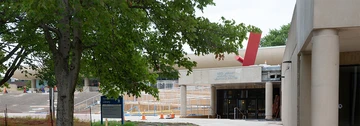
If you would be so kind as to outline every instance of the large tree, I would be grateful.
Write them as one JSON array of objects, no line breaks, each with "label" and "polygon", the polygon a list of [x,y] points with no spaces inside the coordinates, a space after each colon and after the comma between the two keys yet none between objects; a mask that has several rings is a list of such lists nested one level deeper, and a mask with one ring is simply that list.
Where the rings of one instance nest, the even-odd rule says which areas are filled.
[{"label": "large tree", "polygon": [[286,45],[285,44],[285,43],[288,37],[288,33],[290,28],[290,22],[289,24],[283,25],[279,28],[281,29],[271,29],[269,33],[269,34],[262,38],[260,43],[261,47],[276,46]]},{"label": "large tree", "polygon": [[47,0],[25,1],[1,1],[0,19],[5,26],[6,35],[0,35],[4,43],[10,43],[26,52],[22,57],[38,57],[49,66],[42,70],[46,73],[54,72],[56,84],[58,88],[57,125],[62,126],[73,125],[74,90],[80,77],[95,77],[100,78],[102,93],[111,96],[129,94],[140,98],[142,90],[157,97],[158,90],[148,85],[150,83],[154,84],[159,74],[168,77],[178,77],[178,71],[173,67],[186,67],[191,73],[191,68],[197,64],[189,59],[183,49],[183,44],[188,44],[196,55],[214,53],[223,58],[223,53],[236,53],[242,42],[246,37],[246,32],[260,32],[259,28],[241,23],[237,24],[232,20],[227,20],[223,17],[221,23],[210,22],[207,18],[194,16],[196,9],[202,10],[209,5],[214,5],[213,0],[92,0],[88,1],[82,0]]}]

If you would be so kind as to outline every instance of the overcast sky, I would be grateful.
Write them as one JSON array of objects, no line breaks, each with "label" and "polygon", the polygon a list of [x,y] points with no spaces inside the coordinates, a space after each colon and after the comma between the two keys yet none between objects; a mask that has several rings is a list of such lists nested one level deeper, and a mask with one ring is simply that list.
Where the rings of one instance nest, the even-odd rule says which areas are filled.
[{"label": "overcast sky", "polygon": [[[291,22],[291,20],[296,1],[297,0],[214,0],[217,6],[209,6],[204,9],[204,13],[201,13],[201,11],[197,12],[197,16],[203,16],[208,18],[214,22],[219,22],[219,21],[223,15],[227,19],[234,19],[238,23],[243,23],[253,25],[260,28],[263,31],[262,36],[264,36],[269,33],[269,29],[276,29],[280,28],[280,26]],[[246,48],[247,41],[243,41],[244,48]],[[190,51],[190,49],[185,49],[186,51]]]}]

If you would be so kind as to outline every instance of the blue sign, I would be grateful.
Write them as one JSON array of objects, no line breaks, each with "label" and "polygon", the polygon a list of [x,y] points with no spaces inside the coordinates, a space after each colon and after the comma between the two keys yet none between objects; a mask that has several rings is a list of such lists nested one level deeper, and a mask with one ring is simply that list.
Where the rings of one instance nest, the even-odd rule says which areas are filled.
[{"label": "blue sign", "polygon": [[117,99],[112,98],[108,98],[105,96],[101,96],[101,104],[122,104],[123,103],[123,99],[120,95]]},{"label": "blue sign", "polygon": [[124,112],[123,105],[124,107],[123,99],[120,95],[117,99],[112,98],[108,98],[105,96],[101,96],[101,101],[100,99],[101,107],[101,124],[103,124],[103,118],[122,118],[122,124],[124,124]]}]

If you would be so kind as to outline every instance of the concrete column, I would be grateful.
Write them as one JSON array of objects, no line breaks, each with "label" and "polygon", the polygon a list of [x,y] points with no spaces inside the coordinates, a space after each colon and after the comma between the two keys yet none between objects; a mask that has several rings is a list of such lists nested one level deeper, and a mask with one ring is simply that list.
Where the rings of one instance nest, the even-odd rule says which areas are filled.
[{"label": "concrete column", "polygon": [[312,53],[311,86],[311,126],[338,126],[338,109],[339,87],[339,38],[336,30],[330,29],[321,30],[315,31],[314,35],[312,39],[313,43],[312,49]]},{"label": "concrete column", "polygon": [[211,110],[210,111],[210,115],[214,117],[216,117],[216,100],[217,102],[216,97],[216,87],[215,86],[211,86],[211,93],[210,106]]},{"label": "concrete column", "polygon": [[35,93],[34,92],[36,88],[36,79],[32,79],[31,82],[31,88],[30,86],[29,91],[31,91],[31,93]]},{"label": "concrete column", "polygon": [[180,115],[181,117],[185,117],[186,116],[187,108],[187,102],[186,89],[186,85],[181,85],[181,93],[180,91],[181,99],[181,104],[180,102],[181,106],[180,111]]},{"label": "concrete column", "polygon": [[272,82],[266,82],[265,87],[265,104],[266,108],[265,109],[265,117],[266,115],[265,119],[267,120],[271,120],[272,118],[272,114],[273,114],[272,110],[273,106],[273,86]]},{"label": "concrete column", "polygon": [[285,72],[284,72],[286,68],[284,63],[282,63],[281,68],[281,77],[282,75],[281,80],[281,95],[280,99],[281,97],[281,102],[280,113],[281,119],[284,125],[284,122],[286,117],[284,116],[285,114],[284,109],[284,105],[286,101],[284,98],[285,97],[284,94],[286,94],[285,91]]},{"label": "concrete column", "polygon": [[282,66],[282,75],[283,77],[281,81],[281,88],[282,92],[281,101],[281,118],[284,126],[290,125],[289,124],[290,120],[289,115],[290,117],[290,108],[289,110],[290,103],[291,101],[289,100],[290,94],[289,88],[291,83],[290,82],[291,78],[290,69],[289,69],[291,64],[287,63],[283,63]]},{"label": "concrete column", "polygon": [[90,85],[90,81],[89,78],[84,78],[84,84],[83,91],[86,92],[90,92],[89,85]]},{"label": "concrete column", "polygon": [[300,93],[299,104],[299,122],[300,126],[311,126],[311,55],[305,54],[301,54],[300,67],[300,77],[299,81],[300,81],[299,89]]},{"label": "concrete column", "polygon": [[289,72],[290,76],[291,76],[288,84],[289,84],[288,90],[289,98],[289,106],[288,110],[289,122],[290,120],[289,125],[284,125],[287,126],[297,126],[298,122],[298,97],[299,99],[298,92],[298,88],[299,84],[298,79],[298,70],[299,64],[298,66],[298,61],[300,57],[296,54],[293,54],[291,58],[291,64],[288,65],[290,65]]}]

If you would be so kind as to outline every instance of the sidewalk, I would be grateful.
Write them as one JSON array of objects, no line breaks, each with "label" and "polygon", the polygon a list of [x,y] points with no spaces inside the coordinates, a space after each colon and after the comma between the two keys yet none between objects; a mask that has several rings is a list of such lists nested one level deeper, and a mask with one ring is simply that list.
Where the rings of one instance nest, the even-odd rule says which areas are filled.
[{"label": "sidewalk", "polygon": [[[159,116],[146,116],[146,120],[141,120],[141,116],[125,116],[125,120],[136,121],[153,122],[182,123],[191,123],[196,124],[202,126],[218,126],[222,125],[231,126],[282,126],[282,123],[279,121],[274,121],[254,120],[243,120],[223,119],[201,119],[185,118],[181,118],[177,117],[173,119],[159,119]],[[34,117],[43,118],[47,115],[45,114],[24,113],[8,113],[9,118],[10,117],[24,117],[29,116]],[[85,120],[89,121],[90,119],[90,115],[88,114],[75,114],[75,117],[80,119],[81,120]],[[92,114],[92,117],[91,117],[93,121],[100,121],[100,114]],[[120,119],[108,119],[111,120],[122,120]],[[5,115],[2,113],[0,113],[0,115]]]}]

